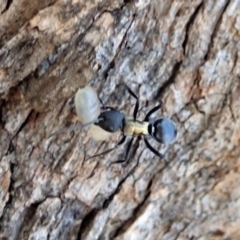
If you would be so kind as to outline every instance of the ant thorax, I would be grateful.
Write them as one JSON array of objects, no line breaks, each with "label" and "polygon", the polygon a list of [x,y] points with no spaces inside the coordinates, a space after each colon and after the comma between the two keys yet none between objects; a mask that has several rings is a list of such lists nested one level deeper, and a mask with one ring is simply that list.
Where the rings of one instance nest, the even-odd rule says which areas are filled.
[{"label": "ant thorax", "polygon": [[148,135],[148,127],[149,123],[148,122],[144,122],[133,120],[135,119],[126,118],[125,121],[125,125],[123,131],[125,136],[130,136],[147,135]]}]

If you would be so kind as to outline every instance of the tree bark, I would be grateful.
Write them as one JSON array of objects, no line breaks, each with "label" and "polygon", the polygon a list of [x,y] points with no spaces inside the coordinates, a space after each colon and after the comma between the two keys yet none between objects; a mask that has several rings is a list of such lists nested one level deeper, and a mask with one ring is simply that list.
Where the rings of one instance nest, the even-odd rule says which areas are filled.
[{"label": "tree bark", "polygon": [[[0,5],[0,124],[0,239],[82,239],[86,240],[99,239],[161,239],[166,240],[179,239],[240,239],[240,45],[240,0],[201,0],[185,1],[181,0],[89,1],[73,1],[53,0],[49,1],[1,0]],[[105,156],[86,160],[86,156],[90,156],[112,147],[118,142],[118,135],[114,133],[109,141],[99,142],[92,140],[87,130],[63,133],[50,138],[51,133],[78,122],[73,103],[73,97],[78,88],[91,84],[104,102],[127,115],[132,115],[135,100],[124,90],[123,81],[139,96],[140,104],[139,120],[143,119],[149,109],[163,101],[163,107],[154,117],[168,116],[174,120],[178,129],[177,141],[168,146],[162,146],[152,140],[152,144],[166,156],[160,160],[147,149],[143,141],[134,141],[130,161],[126,164],[110,164],[123,156],[127,144]]]}]

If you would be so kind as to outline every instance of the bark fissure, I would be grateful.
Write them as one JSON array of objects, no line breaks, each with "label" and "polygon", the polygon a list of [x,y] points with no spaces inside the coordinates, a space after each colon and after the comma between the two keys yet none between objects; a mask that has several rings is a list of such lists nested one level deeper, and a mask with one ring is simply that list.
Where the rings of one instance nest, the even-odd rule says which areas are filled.
[{"label": "bark fissure", "polygon": [[215,38],[218,33],[219,28],[224,14],[226,12],[227,8],[229,5],[231,1],[229,0],[228,0],[225,5],[221,12],[220,14],[219,12],[219,18],[217,20],[211,35],[211,40],[208,46],[208,50],[207,50],[205,55],[204,58],[205,61],[208,61],[209,57],[210,52],[211,54],[211,50],[213,47],[213,43],[214,45]]},{"label": "bark fissure", "polygon": [[120,236],[129,229],[129,228],[144,211],[147,205],[147,201],[149,200],[149,197],[151,193],[151,190],[152,180],[150,180],[145,192],[144,197],[142,201],[138,203],[137,207],[134,210],[131,217],[127,220],[124,222],[122,222],[121,226],[120,226],[116,229],[114,234],[112,237],[112,238],[116,238],[116,237]]},{"label": "bark fissure", "polygon": [[83,238],[87,236],[86,235],[91,228],[91,227],[93,224],[93,222],[95,218],[100,210],[94,209],[92,209],[83,219],[81,224],[79,228],[78,234],[76,239],[79,240],[85,239]]},{"label": "bark fissure", "polygon": [[160,98],[161,100],[162,94],[163,96],[165,90],[172,84],[173,84],[178,73],[182,64],[182,61],[178,62],[173,66],[171,75],[170,76],[161,86],[158,91],[154,99],[155,99],[155,100]]},{"label": "bark fissure", "polygon": [[185,33],[185,37],[183,42],[182,45],[184,56],[186,52],[186,47],[188,42],[189,32],[190,27],[192,27],[194,23],[197,16],[198,16],[199,12],[201,9],[203,5],[203,2],[199,2],[201,3],[198,5],[186,24]]}]

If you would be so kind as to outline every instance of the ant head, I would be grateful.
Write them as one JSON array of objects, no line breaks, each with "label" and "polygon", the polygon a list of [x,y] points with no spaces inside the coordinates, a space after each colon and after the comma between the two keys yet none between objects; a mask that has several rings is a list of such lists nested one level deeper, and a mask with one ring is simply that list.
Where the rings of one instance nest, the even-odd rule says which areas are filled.
[{"label": "ant head", "polygon": [[177,129],[174,123],[171,119],[167,118],[160,118],[162,119],[158,119],[152,123],[149,124],[148,130],[150,135],[158,142],[162,144],[168,145],[169,144],[175,140],[177,135]]},{"label": "ant head", "polygon": [[102,112],[99,116],[97,122],[95,122],[95,125],[97,125],[103,129],[108,132],[115,132],[119,130],[122,130],[124,124],[125,116],[119,111],[114,109],[110,109],[112,110]]}]

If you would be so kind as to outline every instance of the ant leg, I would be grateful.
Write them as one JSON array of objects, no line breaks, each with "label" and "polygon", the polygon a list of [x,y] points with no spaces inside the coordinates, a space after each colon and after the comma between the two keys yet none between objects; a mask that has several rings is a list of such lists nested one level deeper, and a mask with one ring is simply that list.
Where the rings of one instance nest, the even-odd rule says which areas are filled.
[{"label": "ant leg", "polygon": [[101,98],[99,97],[98,97],[103,109],[107,109],[106,108]]},{"label": "ant leg", "polygon": [[101,108],[106,111],[106,110],[110,109],[111,110],[117,110],[114,108],[109,106],[105,106],[101,98],[99,97],[98,97],[100,102],[102,106]]},{"label": "ant leg", "polygon": [[149,148],[151,152],[152,152],[159,157],[162,158],[164,157],[164,155],[160,153],[150,145],[150,143],[146,140],[148,139],[144,138],[145,143],[148,148],[148,150]]},{"label": "ant leg", "polygon": [[136,100],[136,102],[133,115],[134,120],[136,120],[138,110],[139,106],[139,102],[138,98],[134,92],[125,84],[124,85],[127,89],[131,96],[132,95]]},{"label": "ant leg", "polygon": [[115,161],[110,163],[110,165],[113,164],[117,163],[121,163],[128,162],[129,158],[128,160],[129,155],[128,157],[130,149],[131,148],[134,137],[132,137],[128,144],[127,149],[125,154],[125,158],[122,160]]},{"label": "ant leg", "polygon": [[161,108],[163,103],[161,101],[160,104],[150,110],[147,114],[144,119],[144,121],[148,121],[150,116],[159,109]]},{"label": "ant leg", "polygon": [[122,138],[116,145],[116,146],[103,152],[102,152],[99,154],[94,155],[86,159],[86,160],[99,156],[104,155],[114,150],[124,143],[126,139],[126,137],[124,134]]},{"label": "ant leg", "polygon": [[101,108],[106,111],[107,110],[117,110],[115,108],[108,106],[105,105],[100,97],[98,97],[100,102],[102,106]]},{"label": "ant leg", "polygon": [[125,156],[125,159],[127,162],[128,158],[129,152],[132,145],[132,144],[134,137],[132,137],[131,140],[130,140],[128,145],[127,148]]},{"label": "ant leg", "polygon": [[107,106],[105,106],[105,105],[100,97],[98,97],[100,102],[102,106],[101,108],[106,111],[107,110],[109,109],[114,110],[114,108]]}]

